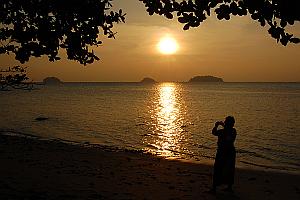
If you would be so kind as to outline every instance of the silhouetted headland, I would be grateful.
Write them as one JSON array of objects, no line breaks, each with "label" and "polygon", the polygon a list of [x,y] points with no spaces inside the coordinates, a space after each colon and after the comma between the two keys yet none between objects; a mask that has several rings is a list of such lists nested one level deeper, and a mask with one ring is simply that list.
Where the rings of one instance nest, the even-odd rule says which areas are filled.
[{"label": "silhouetted headland", "polygon": [[211,76],[196,76],[192,78],[187,82],[190,83],[194,83],[209,82],[224,82],[222,78]]},{"label": "silhouetted headland", "polygon": [[158,82],[153,79],[148,77],[146,77],[140,81],[140,83],[145,84],[154,84]]},{"label": "silhouetted headland", "polygon": [[63,83],[61,80],[56,77],[48,77],[44,79],[43,82],[45,85],[58,85]]}]

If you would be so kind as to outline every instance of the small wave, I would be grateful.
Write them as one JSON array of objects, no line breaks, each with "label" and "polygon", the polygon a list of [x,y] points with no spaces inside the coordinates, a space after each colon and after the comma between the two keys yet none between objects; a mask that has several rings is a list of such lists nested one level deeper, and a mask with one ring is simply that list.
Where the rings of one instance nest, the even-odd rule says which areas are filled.
[{"label": "small wave", "polygon": [[212,160],[216,158],[212,156],[201,155],[201,157],[208,158],[208,159],[212,159]]},{"label": "small wave", "polygon": [[203,149],[213,149],[211,147],[199,144],[198,143],[197,147]]},{"label": "small wave", "polygon": [[22,137],[38,138],[41,139],[40,137],[32,134],[21,132],[11,129],[0,129],[0,134],[5,135],[15,136]]},{"label": "small wave", "polygon": [[296,166],[300,168],[300,163],[292,162],[282,162],[282,163],[290,165]]},{"label": "small wave", "polygon": [[175,150],[169,149],[165,149],[165,150],[178,154],[184,155],[188,155],[194,157],[195,155],[193,153],[183,152]]},{"label": "small wave", "polygon": [[137,123],[136,126],[142,126],[146,125],[146,123]]},{"label": "small wave", "polygon": [[122,147],[106,145],[101,144],[97,144],[91,143],[87,141],[74,141],[65,139],[57,138],[45,138],[26,133],[21,132],[14,130],[6,129],[8,130],[0,129],[0,134],[9,136],[24,137],[29,139],[49,141],[51,142],[58,143],[73,145],[81,146],[85,148],[95,148],[100,149],[104,151],[115,152],[121,152],[121,151],[125,152],[140,153],[144,153],[144,151],[140,149],[138,149],[134,147]]},{"label": "small wave", "polygon": [[1,131],[0,129],[0,134],[5,135],[12,136],[23,137],[35,139],[40,140],[46,140],[56,142],[66,143],[71,144],[89,144],[89,142],[79,142],[65,139],[57,138],[46,138],[39,136],[38,136],[31,134],[18,131],[10,129],[5,129],[7,130],[2,129]]},{"label": "small wave", "polygon": [[255,154],[255,152],[243,149],[237,149],[236,152],[240,154]]},{"label": "small wave", "polygon": [[239,149],[236,151],[238,154],[247,154],[254,157],[261,158],[271,161],[274,161],[274,159],[258,153],[256,152],[251,151],[247,150]]},{"label": "small wave", "polygon": [[245,164],[254,166],[259,167],[260,167],[268,169],[278,170],[291,171],[297,171],[300,169],[298,168],[291,167],[279,166],[275,166],[262,164],[250,162],[248,161],[240,161],[240,162]]},{"label": "small wave", "polygon": [[149,144],[147,144],[146,147],[152,149],[158,150],[159,148],[153,145]]}]

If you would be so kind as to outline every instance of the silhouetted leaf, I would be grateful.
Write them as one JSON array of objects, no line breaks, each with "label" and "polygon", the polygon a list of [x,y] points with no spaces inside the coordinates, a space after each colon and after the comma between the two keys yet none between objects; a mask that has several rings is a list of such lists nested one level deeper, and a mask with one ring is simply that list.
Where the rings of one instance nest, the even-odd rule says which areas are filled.
[{"label": "silhouetted leaf", "polygon": [[173,17],[174,16],[170,13],[165,13],[165,15],[168,19],[172,19]]},{"label": "silhouetted leaf", "polygon": [[292,38],[291,37],[290,42],[297,44],[300,43],[300,39],[298,38]]},{"label": "silhouetted leaf", "polygon": [[184,24],[183,30],[188,30],[190,26],[188,25],[190,24],[186,24],[185,26]]},{"label": "silhouetted leaf", "polygon": [[282,19],[280,23],[281,28],[282,27],[285,27],[287,25],[287,21],[286,21]]},{"label": "silhouetted leaf", "polygon": [[184,17],[179,17],[178,20],[180,23],[187,23],[188,21],[188,19]]}]

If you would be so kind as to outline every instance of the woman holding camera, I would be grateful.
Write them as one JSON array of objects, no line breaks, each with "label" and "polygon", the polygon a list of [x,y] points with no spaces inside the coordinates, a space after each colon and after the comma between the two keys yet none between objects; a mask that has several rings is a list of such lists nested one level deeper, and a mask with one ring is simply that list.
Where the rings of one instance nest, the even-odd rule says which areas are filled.
[{"label": "woman holding camera", "polygon": [[[232,192],[232,186],[234,182],[235,161],[236,157],[236,153],[234,145],[234,142],[236,138],[237,133],[234,127],[235,121],[234,117],[228,115],[224,122],[220,121],[216,122],[214,127],[212,130],[212,134],[218,137],[217,147],[218,146],[214,165],[213,182],[213,186],[211,191],[214,193],[216,192],[216,187],[222,184],[226,184],[228,186],[226,190]],[[219,126],[223,126],[224,128],[218,129]]]}]

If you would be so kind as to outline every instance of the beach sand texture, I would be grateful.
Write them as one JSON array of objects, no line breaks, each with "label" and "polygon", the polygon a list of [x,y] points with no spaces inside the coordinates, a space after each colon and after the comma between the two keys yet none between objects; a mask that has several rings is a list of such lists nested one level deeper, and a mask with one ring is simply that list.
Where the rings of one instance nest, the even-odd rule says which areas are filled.
[{"label": "beach sand texture", "polygon": [[235,178],[234,193],[227,193],[220,188],[215,196],[207,192],[211,187],[212,171],[213,166],[172,160],[167,160],[139,152],[108,148],[104,146],[78,145],[64,143],[59,141],[44,140],[7,135],[0,135],[0,199],[290,199],[300,199],[300,176],[296,174],[287,174],[278,172],[237,169]]}]

